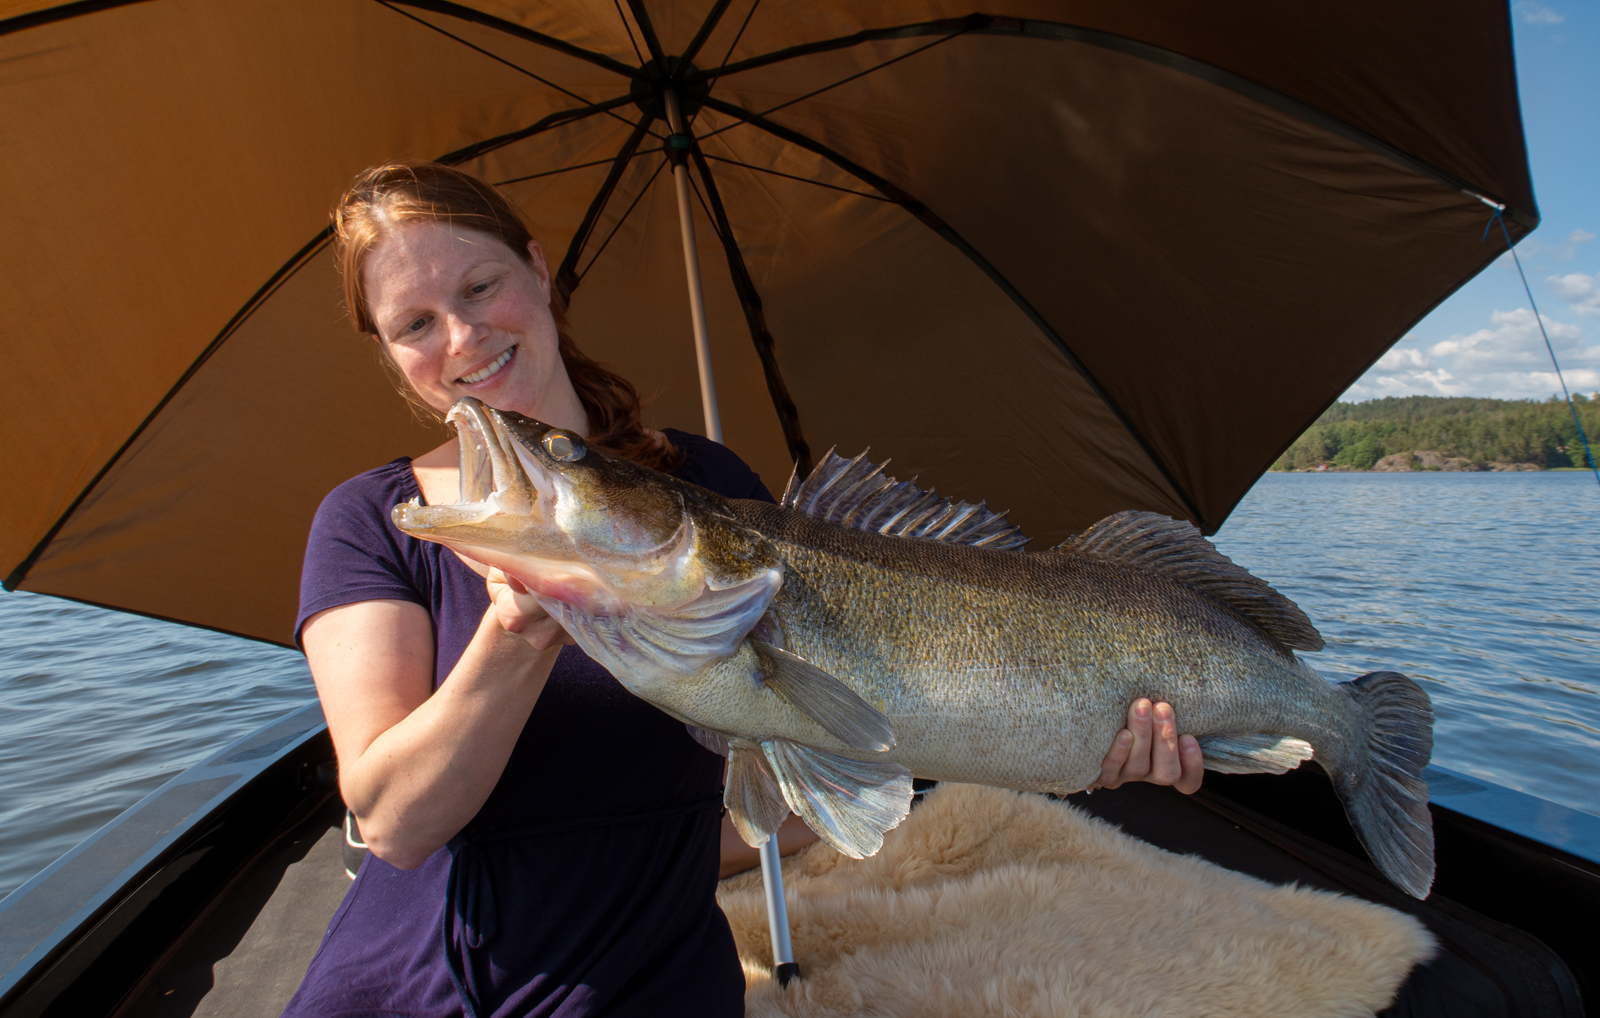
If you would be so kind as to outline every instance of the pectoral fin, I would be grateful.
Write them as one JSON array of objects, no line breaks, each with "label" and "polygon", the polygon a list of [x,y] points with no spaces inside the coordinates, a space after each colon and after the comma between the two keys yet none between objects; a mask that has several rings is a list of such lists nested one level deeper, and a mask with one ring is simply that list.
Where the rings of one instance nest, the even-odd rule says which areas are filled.
[{"label": "pectoral fin", "polygon": [[883,753],[895,746],[895,738],[889,720],[834,676],[789,652],[752,638],[750,642],[758,658],[762,682],[787,703],[808,716],[830,734],[853,749]]},{"label": "pectoral fin", "polygon": [[736,829],[742,839],[753,847],[761,845],[770,835],[775,834],[790,812],[783,793],[760,748],[748,742],[734,741],[729,744],[728,756],[729,764],[724,801]]},{"label": "pectoral fin", "polygon": [[1198,740],[1204,757],[1205,768],[1219,773],[1266,773],[1281,774],[1293,769],[1313,756],[1313,746],[1301,739],[1263,734],[1230,733],[1203,737]]},{"label": "pectoral fin", "polygon": [[912,774],[901,765],[884,762],[862,762],[778,738],[761,742],[761,750],[771,767],[788,807],[827,843],[849,857],[858,859],[877,853],[885,835],[908,815],[912,799]]}]

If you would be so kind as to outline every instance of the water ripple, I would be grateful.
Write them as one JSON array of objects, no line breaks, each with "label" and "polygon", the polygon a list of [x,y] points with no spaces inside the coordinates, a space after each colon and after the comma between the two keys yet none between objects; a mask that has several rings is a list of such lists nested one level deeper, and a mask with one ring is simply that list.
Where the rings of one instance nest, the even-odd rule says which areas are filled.
[{"label": "water ripple", "polygon": [[316,696],[300,654],[236,638],[25,593],[0,594],[0,897],[7,893],[140,798],[207,754]]},{"label": "water ripple", "polygon": [[1590,475],[1577,473],[1415,474],[1268,475],[1260,481],[1215,538],[1221,550],[1298,602],[1321,629],[1329,647],[1306,658],[1329,678],[1344,680],[1371,670],[1392,669],[1411,675],[1428,690],[1437,711],[1435,762],[1589,812],[1600,813],[1600,545],[1596,532],[1600,498]]}]

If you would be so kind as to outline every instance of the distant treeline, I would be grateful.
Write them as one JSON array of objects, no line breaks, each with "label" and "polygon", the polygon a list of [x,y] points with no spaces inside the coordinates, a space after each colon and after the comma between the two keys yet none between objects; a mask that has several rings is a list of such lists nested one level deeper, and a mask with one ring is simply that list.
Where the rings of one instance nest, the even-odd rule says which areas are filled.
[{"label": "distant treeline", "polygon": [[[1570,410],[1558,397],[1543,402],[1460,397],[1406,396],[1332,405],[1274,464],[1274,470],[1299,470],[1325,464],[1366,470],[1389,454],[1429,450],[1482,463],[1528,463],[1547,468],[1587,465]],[[1574,394],[1574,401],[1591,444],[1600,438],[1600,399]]]}]

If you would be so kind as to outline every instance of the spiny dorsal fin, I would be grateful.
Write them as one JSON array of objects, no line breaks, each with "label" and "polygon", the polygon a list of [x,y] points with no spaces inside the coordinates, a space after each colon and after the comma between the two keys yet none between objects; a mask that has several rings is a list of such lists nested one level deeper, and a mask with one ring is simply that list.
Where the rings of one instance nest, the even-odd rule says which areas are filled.
[{"label": "spiny dorsal fin", "polygon": [[793,473],[780,504],[819,519],[889,536],[919,537],[1000,550],[1019,550],[1028,540],[1017,527],[1005,521],[1005,513],[990,512],[982,501],[977,505],[941,498],[933,491],[922,491],[911,482],[898,482],[882,473],[889,461],[877,464],[866,461],[867,451],[848,461],[830,450],[803,482]]},{"label": "spiny dorsal fin", "polygon": [[1132,567],[1161,572],[1236,610],[1286,647],[1310,651],[1321,650],[1325,642],[1300,607],[1218,551],[1192,524],[1151,512],[1125,511],[1108,517],[1050,551],[1076,553]]}]

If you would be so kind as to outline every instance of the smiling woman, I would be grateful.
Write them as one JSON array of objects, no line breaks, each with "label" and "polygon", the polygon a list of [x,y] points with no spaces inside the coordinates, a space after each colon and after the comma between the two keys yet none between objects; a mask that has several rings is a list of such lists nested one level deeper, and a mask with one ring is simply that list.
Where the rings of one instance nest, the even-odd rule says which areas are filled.
[{"label": "smiling woman", "polygon": [[[522,219],[494,188],[469,174],[429,162],[397,162],[372,168],[355,181],[334,213],[345,302],[356,328],[377,340],[399,390],[422,416],[442,421],[442,410],[466,394],[506,409],[532,410],[503,402],[523,391],[552,392],[561,403],[527,415],[581,431],[595,444],[644,465],[671,471],[683,461],[672,445],[640,424],[641,399],[632,383],[586,356],[572,339],[563,296],[553,285],[543,251]],[[484,334],[507,324],[498,349],[478,347]],[[388,303],[369,300],[378,291],[388,296]]]},{"label": "smiling woman", "polygon": [[[396,502],[453,502],[464,485],[455,441],[414,460],[401,459],[344,483],[322,503],[308,545],[298,626],[339,759],[341,791],[372,851],[287,1013],[400,1012],[411,1014],[742,1014],[743,975],[712,890],[719,871],[721,761],[695,744],[682,725],[630,695],[578,649],[523,590],[483,565],[400,534],[388,518]],[[428,164],[395,164],[363,173],[338,207],[335,227],[353,323],[377,341],[411,401],[436,418],[466,396],[554,422],[624,456],[734,497],[771,499],[758,478],[726,449],[695,436],[645,430],[633,386],[582,355],[571,342],[540,246],[497,191],[464,173]],[[501,930],[496,915],[519,918]]]},{"label": "smiling woman", "polygon": [[[534,498],[532,490],[513,491],[508,463],[494,464],[492,487],[484,458],[504,449],[453,441],[415,459],[401,458],[344,482],[322,502],[308,540],[296,634],[308,657],[339,763],[341,793],[371,851],[286,1014],[364,1013],[709,1016],[743,1014],[743,973],[713,891],[719,872],[752,866],[756,858],[720,821],[725,760],[692,739],[683,724],[628,692],[603,664],[585,655],[517,578],[397,529],[390,509],[407,502],[426,514],[458,500]],[[699,436],[643,428],[636,389],[577,350],[566,328],[562,299],[530,230],[494,188],[460,171],[432,164],[391,164],[363,173],[335,212],[337,252],[352,322],[378,343],[408,398],[429,415],[462,422],[463,406],[516,412],[567,444],[544,449],[553,458],[590,446],[732,499],[773,501],[758,476],[726,448]],[[1105,762],[1102,784],[1143,778],[1194,790],[1203,763],[1194,738],[1179,740],[1171,708],[1141,700]],[[601,510],[596,525],[616,527]]]}]

